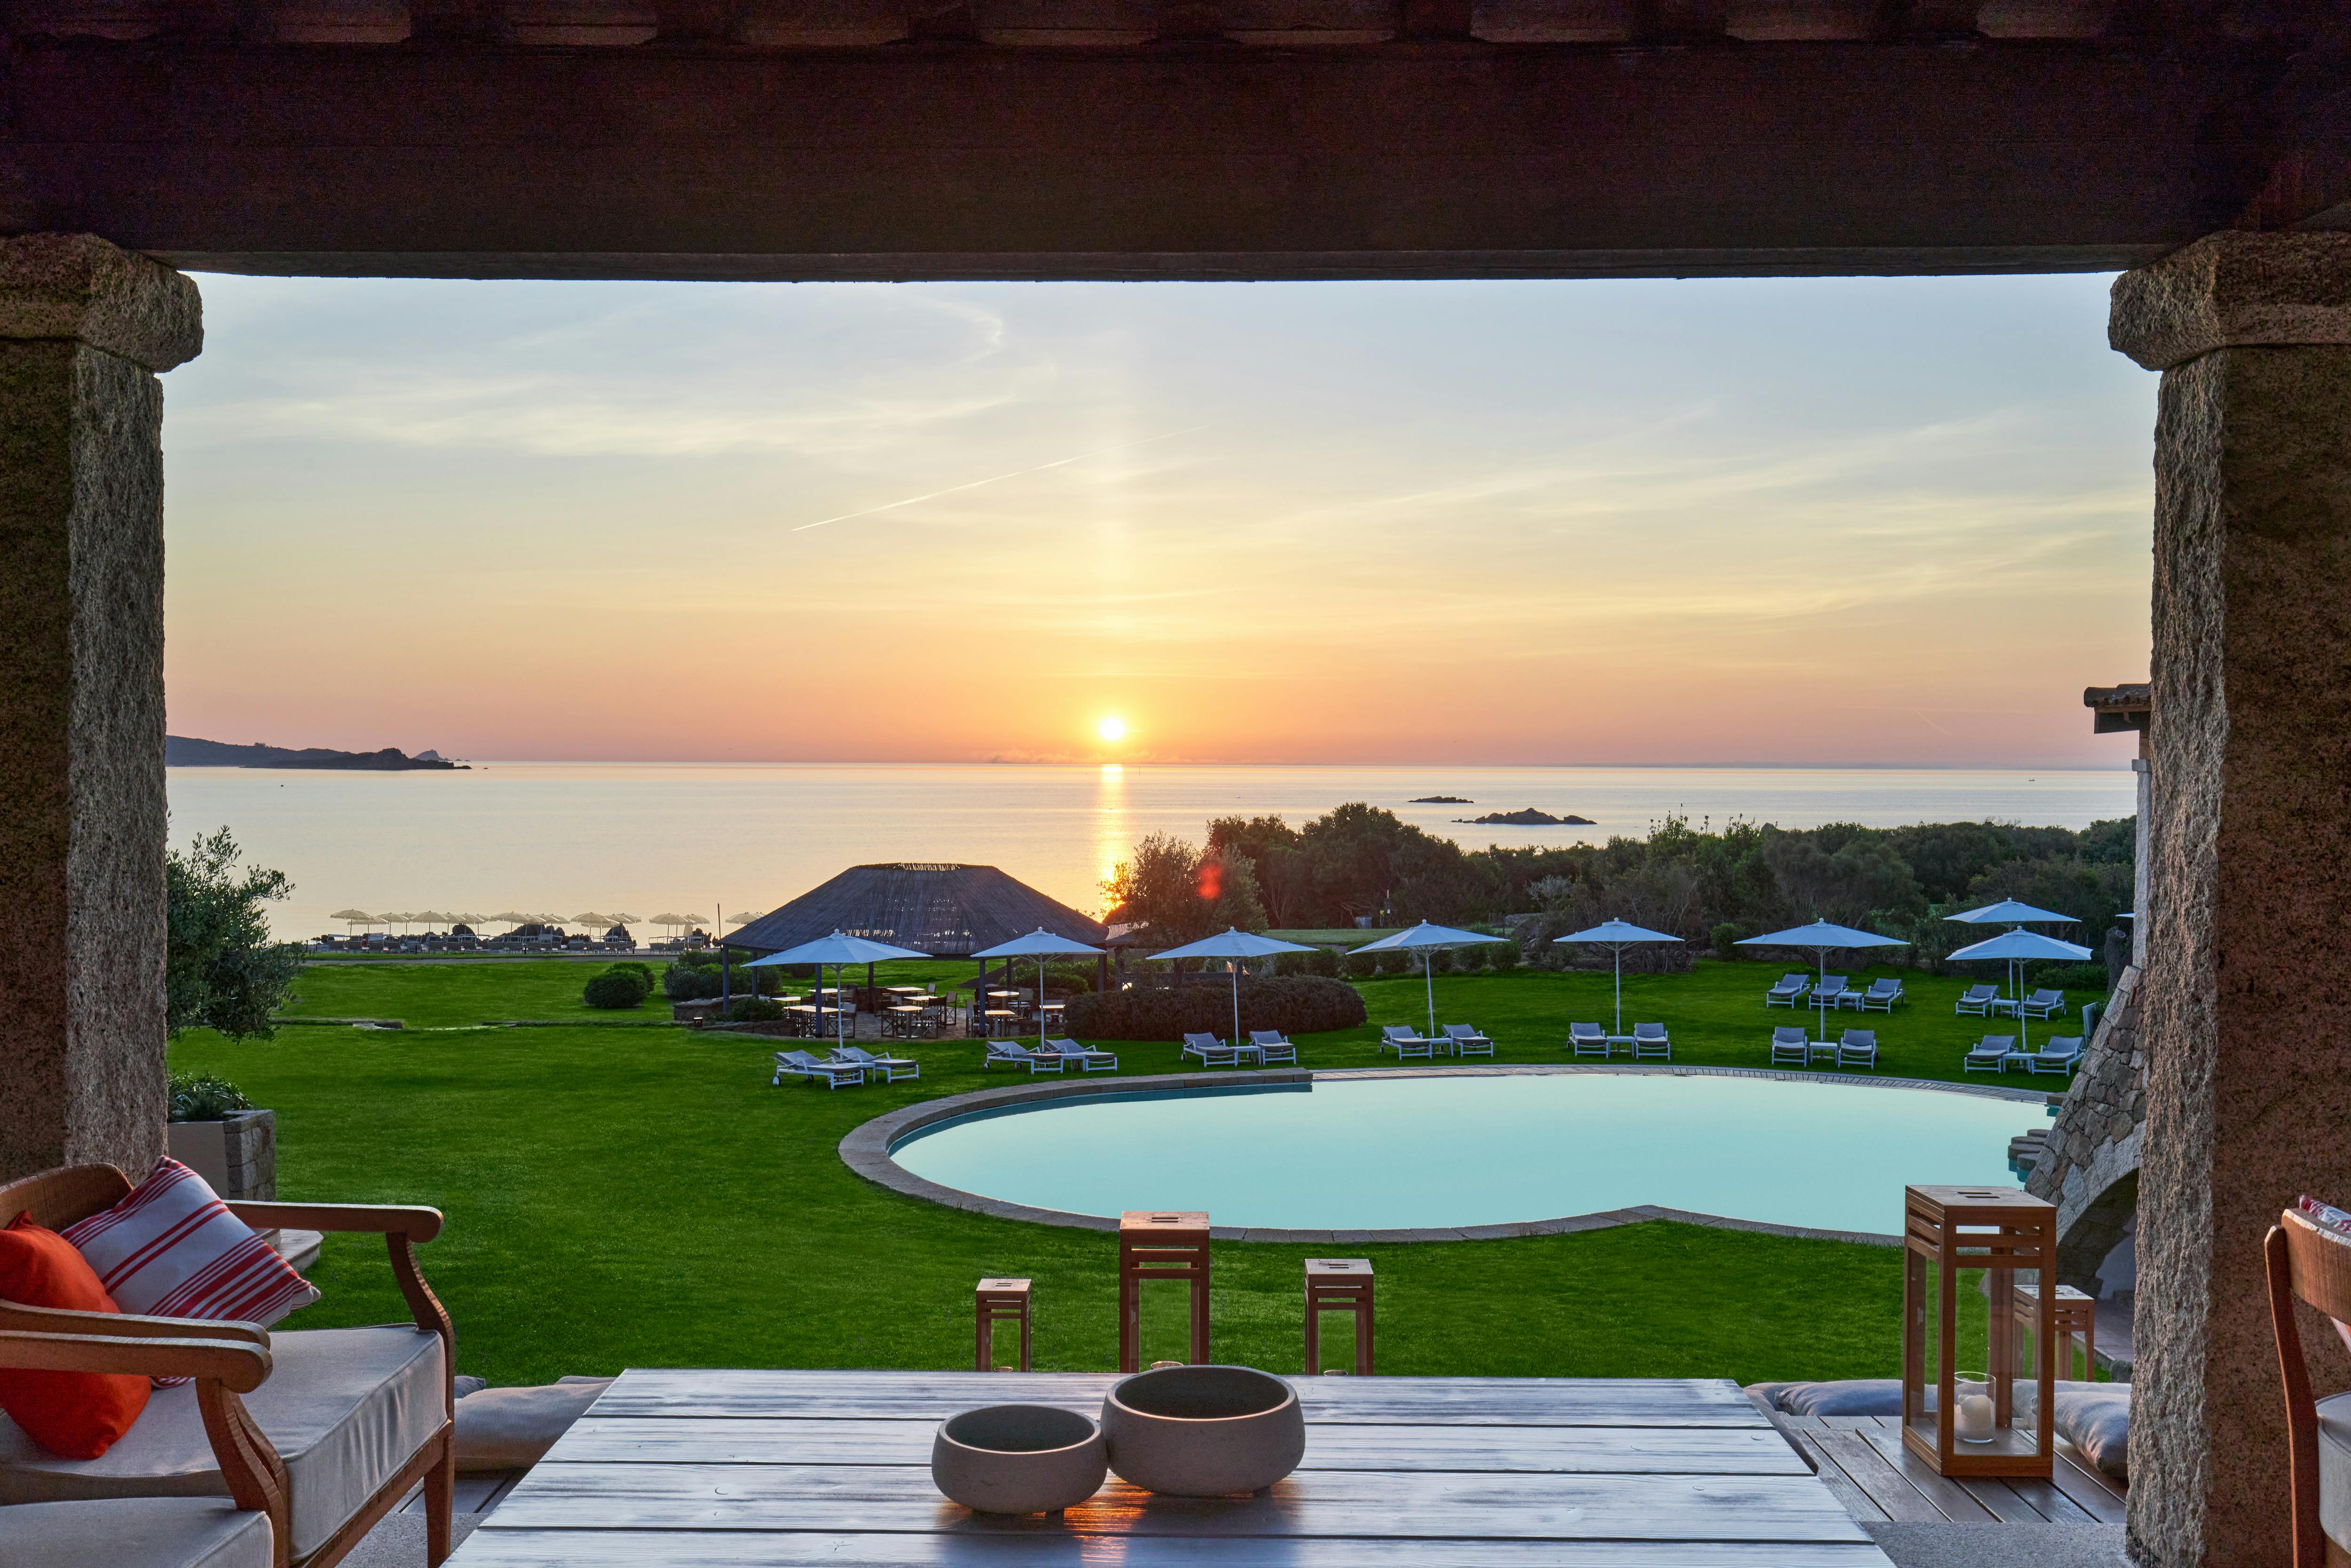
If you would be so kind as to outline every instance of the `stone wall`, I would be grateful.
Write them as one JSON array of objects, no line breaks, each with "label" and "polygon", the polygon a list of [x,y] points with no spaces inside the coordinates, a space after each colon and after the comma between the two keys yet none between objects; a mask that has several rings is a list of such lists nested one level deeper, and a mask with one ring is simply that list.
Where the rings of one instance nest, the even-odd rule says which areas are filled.
[{"label": "stone wall", "polygon": [[2041,1156],[2025,1182],[2028,1192],[2057,1205],[2060,1239],[2058,1270],[2061,1281],[2096,1296],[2100,1291],[2098,1267],[2124,1236],[2136,1211],[2140,1145],[2147,1103],[2145,1054],[2141,1041],[2140,968],[2126,967],[2085,1050],[2084,1062],[2068,1089]]}]

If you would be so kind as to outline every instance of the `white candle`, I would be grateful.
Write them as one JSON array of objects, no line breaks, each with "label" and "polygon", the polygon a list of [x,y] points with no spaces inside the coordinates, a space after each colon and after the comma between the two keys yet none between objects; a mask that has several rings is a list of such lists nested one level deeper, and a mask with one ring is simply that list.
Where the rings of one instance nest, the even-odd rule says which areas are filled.
[{"label": "white candle", "polygon": [[1959,1382],[1956,1386],[1954,1407],[1954,1434],[1959,1440],[1972,1443],[1988,1443],[1993,1439],[1995,1427],[1995,1409],[1985,1383]]}]

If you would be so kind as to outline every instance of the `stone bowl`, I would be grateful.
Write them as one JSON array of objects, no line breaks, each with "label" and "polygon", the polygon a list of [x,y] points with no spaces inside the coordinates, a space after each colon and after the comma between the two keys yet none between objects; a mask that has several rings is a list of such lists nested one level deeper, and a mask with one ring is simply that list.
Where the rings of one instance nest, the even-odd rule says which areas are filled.
[{"label": "stone bowl", "polygon": [[977,1512],[1009,1514],[1061,1511],[1092,1496],[1102,1486],[1106,1473],[1105,1444],[1100,1426],[1083,1415],[1050,1406],[1004,1404],[964,1412],[943,1422],[935,1436],[931,1467],[935,1485],[949,1499]]},{"label": "stone bowl", "polygon": [[1305,1435],[1301,1410],[1294,1389],[1280,1377],[1241,1366],[1183,1365],[1137,1374],[1116,1384],[1105,1397],[1102,1424],[1112,1469],[1126,1481],[1159,1494],[1204,1497],[1264,1490],[1290,1473],[1303,1457]]}]

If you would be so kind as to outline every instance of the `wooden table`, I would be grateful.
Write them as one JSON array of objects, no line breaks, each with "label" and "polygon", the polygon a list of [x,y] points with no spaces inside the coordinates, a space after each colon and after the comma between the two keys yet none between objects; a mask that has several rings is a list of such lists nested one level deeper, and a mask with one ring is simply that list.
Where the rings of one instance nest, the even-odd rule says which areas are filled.
[{"label": "wooden table", "polygon": [[1822,1482],[1729,1381],[1337,1377],[1295,1379],[1310,1426],[1304,1466],[1265,1496],[1207,1500],[1155,1497],[1117,1480],[1061,1518],[976,1516],[938,1495],[926,1469],[935,1425],[953,1412],[993,1403],[1043,1403],[1097,1416],[1113,1375],[629,1370],[454,1555],[451,1568],[800,1568],[820,1563],[949,1568],[1114,1563],[1138,1568],[1879,1568],[1888,1563]]}]

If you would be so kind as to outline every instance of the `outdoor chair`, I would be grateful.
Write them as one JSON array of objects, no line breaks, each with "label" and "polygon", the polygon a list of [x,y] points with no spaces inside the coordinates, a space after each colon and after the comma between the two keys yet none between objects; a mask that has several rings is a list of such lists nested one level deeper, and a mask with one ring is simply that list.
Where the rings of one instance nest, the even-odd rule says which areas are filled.
[{"label": "outdoor chair", "polygon": [[1663,1022],[1635,1023],[1634,1028],[1632,1053],[1635,1061],[1646,1058],[1671,1060],[1671,1050],[1668,1033]]},{"label": "outdoor chair", "polygon": [[2067,1009],[2063,990],[2038,988],[2018,1005],[2019,1015],[2024,1018],[2039,1019],[2064,1014]]},{"label": "outdoor chair", "polygon": [[2079,1066],[2083,1056],[2084,1041],[2081,1037],[2056,1037],[2046,1040],[2041,1050],[2028,1058],[2027,1066],[2032,1073],[2069,1074]]},{"label": "outdoor chair", "polygon": [[1832,975],[1823,978],[1813,986],[1811,999],[1816,1003],[1824,1001],[1831,1006],[1842,1006],[1847,992],[1847,979],[1845,976]]},{"label": "outdoor chair", "polygon": [[1789,1064],[1806,1067],[1809,1063],[1808,1030],[1801,1027],[1782,1026],[1773,1030],[1771,1046],[1771,1061],[1772,1065]]},{"label": "outdoor chair", "polygon": [[1378,1050],[1382,1051],[1395,1050],[1401,1060],[1411,1057],[1433,1058],[1435,1042],[1417,1036],[1407,1026],[1384,1026]]},{"label": "outdoor chair", "polygon": [[1865,1066],[1874,1070],[1877,1064],[1877,1047],[1874,1030],[1847,1029],[1844,1030],[1836,1049],[1836,1065],[1841,1068],[1848,1066]]},{"label": "outdoor chair", "polygon": [[1805,995],[1809,985],[1810,977],[1793,972],[1783,975],[1778,982],[1767,990],[1765,1000],[1767,1008],[1772,1006],[1794,1007]]},{"label": "outdoor chair", "polygon": [[2315,1398],[2295,1312],[2297,1300],[2324,1314],[2338,1335],[2351,1319],[2351,1238],[2325,1221],[2332,1211],[2316,1216],[2288,1208],[2267,1233],[2264,1245],[2269,1303],[2283,1381],[2289,1444],[2288,1475],[2294,1568],[2322,1568],[2351,1558],[2351,1392]]},{"label": "outdoor chair", "polygon": [[1895,1004],[1905,999],[1903,982],[1897,978],[1881,978],[1873,981],[1866,991],[1857,994],[1854,1004],[1861,1010],[1877,1010],[1890,1013]]},{"label": "outdoor chair", "polygon": [[998,1065],[1025,1066],[1032,1076],[1039,1071],[1062,1071],[1067,1063],[1058,1052],[1030,1050],[1017,1041],[1006,1040],[987,1041],[983,1067],[991,1068]]},{"label": "outdoor chair", "polygon": [[842,1044],[832,1051],[832,1060],[860,1068],[871,1078],[879,1074],[885,1082],[905,1079],[919,1079],[920,1064],[912,1060],[875,1055],[858,1046]]},{"label": "outdoor chair", "polygon": [[1985,984],[1969,987],[1958,1000],[1954,1012],[1959,1015],[1989,1016],[1998,997],[1997,986]]},{"label": "outdoor chair", "polygon": [[[138,1568],[131,1516],[228,1508],[267,1516],[272,1568],[330,1568],[422,1482],[426,1508],[426,1563],[437,1566],[448,1554],[454,1493],[453,1327],[416,1266],[414,1246],[439,1234],[443,1217],[432,1207],[225,1201],[224,1207],[249,1228],[381,1234],[413,1322],[363,1328],[270,1331],[252,1322],[91,1312],[0,1304],[0,1364],[193,1380],[152,1392],[143,1413],[100,1459],[59,1458],[12,1429],[0,1443],[0,1503],[73,1511],[89,1521],[79,1556],[16,1552],[14,1530],[51,1530],[16,1506],[0,1507],[0,1562]],[[56,1168],[0,1186],[0,1207],[55,1230],[110,1209],[133,1190],[120,1170],[99,1165]],[[244,1528],[214,1513],[206,1524],[238,1554],[192,1559],[208,1568],[245,1563],[253,1548]]]},{"label": "outdoor chair", "polygon": [[1257,1051],[1260,1066],[1280,1061],[1296,1064],[1296,1047],[1279,1031],[1250,1031],[1250,1046]]},{"label": "outdoor chair", "polygon": [[2012,1060],[2022,1060],[2022,1054],[2015,1051],[2015,1036],[1986,1036],[1970,1050],[1963,1060],[1963,1071],[1980,1071],[2004,1072]]},{"label": "outdoor chair", "polygon": [[1044,1040],[1042,1048],[1052,1051],[1066,1062],[1074,1062],[1083,1071],[1116,1071],[1118,1066],[1117,1057],[1110,1052],[1085,1047],[1069,1038],[1056,1038]]},{"label": "outdoor chair", "polygon": [[1462,1024],[1443,1026],[1443,1033],[1457,1056],[1480,1054],[1490,1057],[1494,1054],[1494,1041],[1480,1033],[1472,1026]]},{"label": "outdoor chair", "polygon": [[1239,1066],[1245,1049],[1230,1045],[1211,1035],[1201,1033],[1186,1033],[1182,1053],[1186,1057],[1197,1057],[1203,1066]]},{"label": "outdoor chair", "polygon": [[862,1067],[846,1061],[819,1060],[806,1050],[774,1052],[775,1071],[770,1086],[779,1085],[785,1075],[823,1080],[829,1089],[837,1088],[844,1082],[853,1084],[863,1083],[866,1071]]},{"label": "outdoor chair", "polygon": [[1604,1029],[1597,1021],[1588,1022],[1571,1022],[1568,1042],[1572,1054],[1577,1057],[1594,1055],[1604,1059],[1609,1056],[1610,1049]]}]

